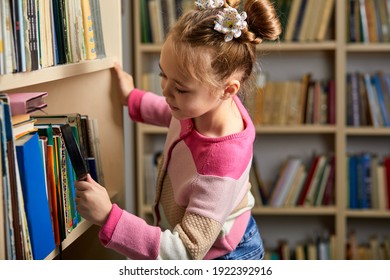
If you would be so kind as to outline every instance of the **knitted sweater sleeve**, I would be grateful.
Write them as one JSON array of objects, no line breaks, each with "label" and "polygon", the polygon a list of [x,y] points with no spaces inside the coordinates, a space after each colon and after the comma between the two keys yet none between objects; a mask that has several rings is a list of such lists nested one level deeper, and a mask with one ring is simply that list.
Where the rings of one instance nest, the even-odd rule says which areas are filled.
[{"label": "knitted sweater sleeve", "polygon": [[130,118],[134,121],[141,122],[154,125],[168,127],[172,116],[169,107],[165,101],[165,97],[157,95],[150,92],[146,92],[136,88],[132,90],[132,91],[128,99],[128,110]]}]

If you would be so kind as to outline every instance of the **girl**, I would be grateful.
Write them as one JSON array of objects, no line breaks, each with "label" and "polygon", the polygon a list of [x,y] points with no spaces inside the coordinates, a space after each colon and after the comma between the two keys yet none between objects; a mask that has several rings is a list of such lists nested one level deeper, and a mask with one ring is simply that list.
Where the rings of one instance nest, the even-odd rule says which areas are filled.
[{"label": "girl", "polygon": [[121,209],[110,201],[105,188],[96,183],[88,176],[87,180],[76,182],[76,197],[77,209],[83,217],[102,227],[98,235],[104,246],[114,249],[132,259],[262,259],[264,254],[262,242],[256,223],[251,215],[254,199],[250,191],[249,173],[251,165],[255,132],[253,124],[238,95],[242,93],[250,79],[256,60],[255,46],[265,39],[274,40],[278,38],[281,28],[273,7],[268,0],[247,0],[242,14],[236,10],[240,0],[197,0],[196,9],[183,15],[169,33],[160,54],[161,83],[163,97],[134,88],[133,79],[117,65],[116,70],[120,84],[123,104],[128,106],[130,117],[135,121],[169,127],[159,170],[154,208],[155,226],[148,225],[145,221]]}]

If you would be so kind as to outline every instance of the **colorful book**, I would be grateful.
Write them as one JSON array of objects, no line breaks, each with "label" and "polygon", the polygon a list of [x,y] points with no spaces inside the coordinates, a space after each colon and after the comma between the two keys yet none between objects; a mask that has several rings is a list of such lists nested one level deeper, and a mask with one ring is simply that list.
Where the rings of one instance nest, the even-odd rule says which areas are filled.
[{"label": "colorful book", "polygon": [[97,57],[96,52],[95,37],[93,27],[92,17],[91,12],[90,1],[88,0],[81,0],[82,13],[83,17],[84,37],[84,42],[86,50],[86,58],[89,60],[95,59]]}]

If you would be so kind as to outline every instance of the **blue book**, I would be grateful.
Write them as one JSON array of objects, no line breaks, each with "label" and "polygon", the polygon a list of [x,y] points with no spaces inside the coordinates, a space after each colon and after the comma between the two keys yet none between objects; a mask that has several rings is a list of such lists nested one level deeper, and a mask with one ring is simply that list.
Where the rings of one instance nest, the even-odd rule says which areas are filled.
[{"label": "blue book", "polygon": [[382,117],[384,126],[390,126],[390,118],[389,113],[387,110],[386,105],[385,98],[382,87],[381,82],[377,73],[372,76],[372,82],[375,87],[378,101],[379,106]]},{"label": "blue book", "polygon": [[15,141],[16,151],[22,189],[24,199],[24,203],[33,254],[33,259],[44,259],[55,249],[55,245],[53,227],[51,219],[48,200],[46,190],[46,175],[44,167],[43,156],[41,152],[38,133],[34,133],[23,136]]},{"label": "blue book", "polygon": [[371,171],[370,173],[371,165],[371,155],[368,153],[362,153],[362,154],[358,156],[358,170],[357,174],[358,186],[358,208],[361,209],[367,209],[371,208]]},{"label": "blue book", "polygon": [[357,176],[358,166],[358,158],[356,155],[352,155],[348,157],[348,175],[349,181],[348,179],[349,189],[349,208],[352,209],[357,209],[358,207],[358,180]]},{"label": "blue book", "polygon": [[375,127],[379,127],[379,119],[380,114],[378,106],[376,97],[374,94],[370,76],[368,73],[364,73],[364,80],[367,92],[367,96],[368,100],[370,115],[372,121],[372,125]]}]

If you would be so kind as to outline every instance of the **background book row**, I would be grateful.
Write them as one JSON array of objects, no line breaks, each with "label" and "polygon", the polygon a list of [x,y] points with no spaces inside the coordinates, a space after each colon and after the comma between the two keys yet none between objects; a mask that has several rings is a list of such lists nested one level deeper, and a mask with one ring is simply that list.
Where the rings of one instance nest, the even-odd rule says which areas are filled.
[{"label": "background book row", "polygon": [[308,238],[304,242],[299,242],[293,246],[286,240],[279,240],[278,243],[277,248],[268,248],[266,247],[264,259],[269,260],[331,260],[335,259],[335,235],[333,234],[329,235],[328,231],[321,234],[316,234]]},{"label": "background book row", "polygon": [[347,125],[356,127],[363,126],[386,127],[390,126],[390,74],[379,71],[372,74],[368,73],[355,72],[347,73]]},{"label": "background book row", "polygon": [[360,154],[355,154],[347,155],[348,173],[347,179],[348,181],[348,207],[351,209],[369,209],[390,210],[390,156],[384,156],[381,161],[376,154],[368,153],[362,153]]},{"label": "background book row", "polygon": [[[61,133],[60,126],[66,123],[70,125],[82,151],[87,154],[86,163],[90,170],[92,176],[98,181],[102,181],[101,165],[99,159],[96,122],[89,121],[88,117],[75,114],[52,116],[35,116],[35,130],[16,139],[13,134],[10,105],[8,95],[2,94],[1,105],[0,103],[2,129],[1,166],[2,180],[0,186],[0,213],[4,218],[5,222],[0,228],[0,259],[43,259],[53,251],[72,231],[82,221],[75,208],[75,191],[74,187],[75,173],[66,150]],[[89,150],[93,150],[92,154]]]},{"label": "background book row", "polygon": [[390,260],[390,240],[388,235],[382,236],[382,239],[379,235],[374,235],[370,236],[366,242],[358,242],[357,234],[355,230],[351,230],[348,234],[346,248],[346,259],[349,260]]},{"label": "background book row", "polygon": [[74,1],[56,0],[5,0],[0,2],[0,42],[2,46],[0,50],[0,75],[35,70],[60,64],[71,63],[98,58],[105,56],[105,52],[101,21],[99,0],[78,0]]},{"label": "background book row", "polygon": [[250,95],[245,103],[247,107],[255,125],[287,125],[310,124],[320,124],[322,125],[335,123],[335,84],[334,80],[313,80],[311,73],[305,73],[300,81],[290,80],[292,81],[267,81],[259,74],[256,92]]},{"label": "background book row", "polygon": [[[287,240],[279,240],[277,248],[272,249],[266,248],[265,259],[272,260],[329,260],[336,259],[334,254],[335,250],[335,235],[330,235],[326,232],[321,235],[317,235],[304,242],[298,243],[294,246],[291,246]],[[346,260],[390,260],[390,238],[386,235],[381,238],[376,235],[372,235],[367,242],[363,242],[357,243],[356,231],[351,231],[348,235],[346,246]]]},{"label": "background book row", "polygon": [[320,1],[316,0],[276,0],[276,6],[278,10],[278,14],[281,21],[283,31],[280,39],[289,42],[293,41],[298,42],[304,42],[323,41],[330,38],[334,38],[334,34],[329,34],[332,29],[331,27],[334,15],[335,0],[324,0]]},{"label": "background book row", "polygon": [[314,155],[310,166],[306,167],[300,158],[296,157],[289,157],[283,161],[278,171],[274,181],[270,186],[266,186],[265,182],[262,180],[256,157],[253,158],[250,180],[252,187],[252,193],[254,194],[257,207],[258,206],[282,207],[311,206],[334,205],[334,191],[335,159],[333,155],[327,155],[321,154],[319,155]]},{"label": "background book row", "polygon": [[[321,41],[325,40],[330,29],[331,20],[334,13],[334,0],[314,1],[316,0],[278,0],[275,4],[282,22],[283,30],[285,30],[280,39],[287,41],[298,41],[302,42],[309,41]],[[141,28],[141,39],[142,43],[154,43],[158,44],[163,42],[169,29],[181,14],[189,10],[194,9],[194,1],[190,0],[140,0]]]},{"label": "background book row", "polygon": [[194,9],[195,5],[193,0],[140,0],[141,40],[142,43],[153,43],[158,44],[164,42],[166,35],[172,25],[176,22],[180,15],[192,9]]},{"label": "background book row", "polygon": [[348,39],[351,42],[378,43],[376,42],[390,42],[390,0],[348,0],[347,8],[346,12]]}]

